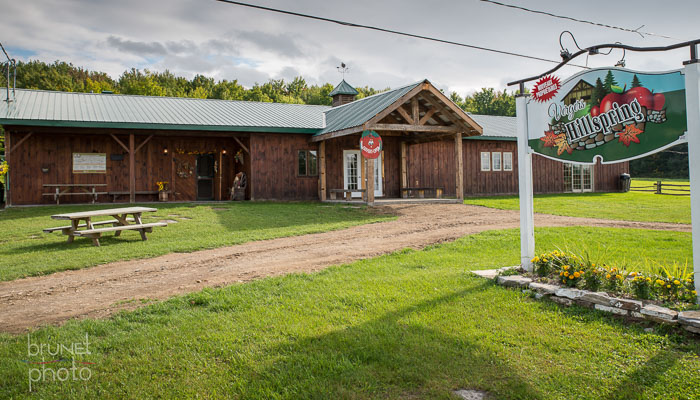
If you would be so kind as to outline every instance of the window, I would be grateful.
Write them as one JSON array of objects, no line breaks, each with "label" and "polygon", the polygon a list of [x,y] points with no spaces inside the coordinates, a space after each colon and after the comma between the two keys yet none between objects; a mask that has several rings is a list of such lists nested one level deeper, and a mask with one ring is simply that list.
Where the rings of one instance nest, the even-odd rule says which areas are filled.
[{"label": "window", "polygon": [[314,150],[302,150],[298,152],[298,170],[297,176],[318,176],[318,161],[317,152]]},{"label": "window", "polygon": [[503,155],[503,171],[512,171],[513,167],[512,152],[504,152]]},{"label": "window", "polygon": [[481,171],[490,171],[490,153],[488,152],[481,152]]},{"label": "window", "polygon": [[495,171],[501,171],[502,167],[501,162],[502,161],[500,152],[493,152],[492,154],[491,152],[492,160],[492,170]]}]

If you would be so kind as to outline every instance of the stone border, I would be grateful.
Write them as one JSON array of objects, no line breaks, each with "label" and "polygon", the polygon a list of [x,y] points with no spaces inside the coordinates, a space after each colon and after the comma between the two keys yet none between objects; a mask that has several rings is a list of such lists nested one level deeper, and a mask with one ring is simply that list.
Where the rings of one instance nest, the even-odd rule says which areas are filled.
[{"label": "stone border", "polygon": [[530,278],[520,275],[499,276],[499,272],[519,267],[506,267],[501,269],[470,271],[475,275],[492,280],[501,286],[533,290],[536,299],[546,298],[561,305],[568,306],[574,304],[588,308],[610,313],[624,318],[631,321],[649,321],[671,325],[679,325],[689,332],[700,334],[700,311],[687,311],[679,312],[653,304],[637,300],[613,297],[604,292],[593,292],[551,284],[539,283]]}]

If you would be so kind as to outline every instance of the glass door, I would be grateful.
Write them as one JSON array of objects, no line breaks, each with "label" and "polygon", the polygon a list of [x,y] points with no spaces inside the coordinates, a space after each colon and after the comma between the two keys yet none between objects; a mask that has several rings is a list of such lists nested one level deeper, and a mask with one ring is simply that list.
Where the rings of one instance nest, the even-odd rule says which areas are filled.
[{"label": "glass door", "polygon": [[214,156],[211,154],[205,154],[203,155],[198,155],[196,163],[197,183],[197,194],[196,196],[197,200],[214,200],[214,185],[215,165]]},{"label": "glass door", "polygon": [[375,160],[374,165],[374,177],[375,185],[374,183],[375,193],[375,197],[383,196],[383,192],[382,181],[383,183],[382,174],[383,169],[382,166],[382,159],[381,155]]},{"label": "glass door", "polygon": [[[360,176],[360,150],[343,150],[344,160],[344,190],[357,190],[362,189],[362,186]],[[357,192],[358,193],[352,193],[352,197],[361,197],[361,193]]]},{"label": "glass door", "polygon": [[593,192],[593,165],[585,165],[565,163],[564,166],[564,181],[565,191],[578,192],[578,193],[585,192]]}]

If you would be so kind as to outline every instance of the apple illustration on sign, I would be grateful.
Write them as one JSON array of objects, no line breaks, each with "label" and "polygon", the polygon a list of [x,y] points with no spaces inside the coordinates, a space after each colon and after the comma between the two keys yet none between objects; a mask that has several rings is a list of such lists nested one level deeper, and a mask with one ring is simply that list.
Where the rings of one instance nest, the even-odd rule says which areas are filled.
[{"label": "apple illustration on sign", "polygon": [[617,103],[618,105],[631,103],[635,98],[641,106],[645,107],[649,110],[662,110],[665,104],[665,97],[662,93],[653,94],[646,88],[640,86],[638,87],[634,87],[623,93],[622,94],[613,92],[605,96],[601,101],[600,108],[596,110],[597,114],[594,115],[594,107],[591,108],[591,115],[593,116],[610,111],[612,108],[613,103]]}]

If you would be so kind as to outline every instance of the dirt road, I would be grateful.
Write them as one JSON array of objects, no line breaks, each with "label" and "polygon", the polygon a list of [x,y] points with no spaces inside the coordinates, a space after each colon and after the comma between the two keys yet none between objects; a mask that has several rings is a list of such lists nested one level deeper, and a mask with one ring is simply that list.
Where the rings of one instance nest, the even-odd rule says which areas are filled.
[{"label": "dirt road", "polygon": [[[295,272],[311,272],[330,266],[385,254],[409,247],[418,249],[432,244],[454,240],[460,237],[488,230],[519,227],[519,211],[507,211],[457,204],[427,205],[397,205],[380,207],[377,211],[398,214],[398,220],[354,227],[338,231],[253,242],[228,247],[185,254],[171,254],[149,259],[110,263],[90,268],[0,283],[0,331],[16,333],[45,324],[60,324],[71,318],[102,318],[120,310],[136,308],[142,304],[138,301],[128,302],[133,299],[161,299],[202,289]],[[690,231],[690,225],[616,221],[542,215],[536,215],[536,226],[569,226],[576,225]]]}]

